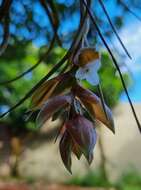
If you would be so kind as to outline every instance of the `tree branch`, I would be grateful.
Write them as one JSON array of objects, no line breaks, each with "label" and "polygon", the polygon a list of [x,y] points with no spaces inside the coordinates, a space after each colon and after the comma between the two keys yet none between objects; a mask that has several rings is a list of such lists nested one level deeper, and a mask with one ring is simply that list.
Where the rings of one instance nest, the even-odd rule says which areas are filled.
[{"label": "tree branch", "polygon": [[130,59],[132,59],[129,53],[121,39],[117,32],[116,28],[114,26],[108,13],[103,2],[103,0],[98,0],[107,18],[109,22],[109,24],[110,24],[112,29],[120,43],[126,53]]},{"label": "tree branch", "polygon": [[141,17],[137,15],[134,11],[131,10],[130,7],[121,0],[118,0],[121,5],[129,12],[133,15],[140,21],[141,21]]},{"label": "tree branch", "polygon": [[3,0],[2,3],[2,5],[0,7],[0,23],[4,17],[9,13],[9,10],[13,0]]},{"label": "tree branch", "polygon": [[40,3],[41,5],[44,9],[46,13],[47,14],[51,24],[54,31],[54,33],[56,36],[57,41],[60,47],[61,45],[62,47],[62,43],[57,33],[58,27],[58,23],[56,24],[55,20],[56,20],[50,12],[45,0],[40,0]]},{"label": "tree branch", "polygon": [[40,65],[41,62],[46,58],[47,58],[47,57],[52,49],[53,46],[55,41],[55,36],[54,36],[47,51],[46,52],[37,62],[37,63],[22,73],[14,78],[9,80],[0,82],[0,85],[5,85],[18,80],[26,75],[30,72],[31,72]]},{"label": "tree branch", "polygon": [[3,33],[3,39],[1,44],[0,45],[0,57],[4,52],[6,48],[7,48],[10,35],[9,30],[9,14],[5,16],[3,26],[3,31],[4,35]]}]

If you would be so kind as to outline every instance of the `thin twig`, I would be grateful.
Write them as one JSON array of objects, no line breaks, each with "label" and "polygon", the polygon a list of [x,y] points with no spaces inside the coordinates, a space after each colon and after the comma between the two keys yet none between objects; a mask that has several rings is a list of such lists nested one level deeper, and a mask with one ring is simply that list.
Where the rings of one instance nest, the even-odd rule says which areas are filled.
[{"label": "thin twig", "polygon": [[30,72],[31,72],[40,65],[40,64],[49,54],[53,46],[55,41],[55,37],[54,36],[47,51],[37,62],[37,63],[25,71],[19,75],[15,77],[12,79],[5,81],[0,82],[0,85],[5,85],[18,80],[26,75]]},{"label": "thin twig", "polygon": [[119,3],[129,12],[134,16],[140,21],[141,21],[141,17],[137,15],[134,11],[132,11],[130,7],[127,5],[121,0],[119,0]]},{"label": "thin twig", "polygon": [[1,5],[0,8],[0,23],[4,17],[5,18],[6,15],[9,14],[9,10],[13,0],[3,0]]},{"label": "thin twig", "polygon": [[40,0],[40,3],[44,9],[46,13],[47,14],[51,24],[54,31],[54,33],[56,36],[57,41],[59,46],[62,46],[62,43],[57,33],[58,27],[59,26],[55,24],[54,19],[52,16],[52,15],[49,10],[49,9],[45,0]]},{"label": "thin twig", "polygon": [[54,15],[53,18],[54,18],[54,22],[57,28],[59,27],[59,16],[58,11],[55,5],[54,0],[48,0],[47,2],[52,10],[52,14]]},{"label": "thin twig", "polygon": [[4,19],[3,27],[3,31],[4,35],[3,33],[3,39],[1,44],[0,45],[0,57],[4,52],[6,48],[7,48],[10,35],[9,30],[9,13]]},{"label": "thin twig", "polygon": [[129,53],[127,49],[121,39],[120,36],[119,36],[117,31],[113,24],[109,15],[103,2],[103,0],[98,0],[105,14],[112,29],[120,43],[126,53],[131,60],[132,58]]},{"label": "thin twig", "polygon": [[12,0],[3,0],[2,3],[2,5],[0,7],[0,22],[4,21],[2,22],[4,22],[3,25],[3,32],[4,30],[3,38],[2,42],[0,46],[0,57],[2,54],[5,50],[7,48],[10,34],[9,29],[9,24],[10,16],[9,18],[10,12],[9,13],[10,7],[12,3]]}]

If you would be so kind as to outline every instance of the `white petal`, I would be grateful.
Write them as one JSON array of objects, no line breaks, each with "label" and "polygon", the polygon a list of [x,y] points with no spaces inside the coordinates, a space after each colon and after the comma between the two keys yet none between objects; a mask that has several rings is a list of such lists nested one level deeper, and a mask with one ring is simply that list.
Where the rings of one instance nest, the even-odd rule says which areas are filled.
[{"label": "white petal", "polygon": [[100,69],[101,65],[101,63],[99,59],[96,60],[91,62],[87,64],[87,68],[91,71],[93,70],[98,71]]},{"label": "white petal", "polygon": [[99,69],[101,65],[100,60],[101,59],[97,59],[97,60],[91,62],[86,65],[82,68],[82,67],[77,70],[75,77],[80,80],[86,79],[90,84],[94,85],[98,85],[99,81],[99,77],[97,73],[97,72]]},{"label": "white petal", "polygon": [[98,70],[100,69],[101,65],[101,61],[99,59],[95,61],[95,69]]},{"label": "white petal", "polygon": [[81,80],[86,79],[85,73],[86,75],[85,69],[81,68],[79,68],[76,73],[75,76],[77,79]]},{"label": "white petal", "polygon": [[95,72],[92,74],[87,75],[86,79],[91,85],[95,86],[99,84],[99,75]]}]

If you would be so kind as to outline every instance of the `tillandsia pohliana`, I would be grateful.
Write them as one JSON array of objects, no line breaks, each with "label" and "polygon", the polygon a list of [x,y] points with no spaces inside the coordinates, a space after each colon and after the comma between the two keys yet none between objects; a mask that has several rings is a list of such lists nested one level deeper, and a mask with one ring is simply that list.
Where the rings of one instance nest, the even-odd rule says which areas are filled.
[{"label": "tillandsia pohliana", "polygon": [[[131,108],[139,129],[141,132],[141,127],[128,92],[118,64],[112,52],[101,31],[101,29],[97,23],[97,18],[91,7],[92,0],[79,0],[80,8],[80,21],[79,26],[72,41],[71,45],[64,57],[48,72],[46,76],[39,81],[20,101],[0,116],[1,117],[12,111],[23,103],[27,98],[31,97],[31,104],[29,110],[30,115],[37,113],[36,124],[38,128],[42,127],[49,118],[61,117],[63,120],[59,133],[60,139],[59,147],[62,160],[66,168],[71,172],[71,154],[74,153],[79,160],[83,154],[90,165],[93,159],[93,150],[95,146],[97,137],[96,132],[96,120],[102,123],[107,127],[115,134],[115,129],[112,113],[109,107],[105,103],[103,96],[98,72],[101,66],[101,61],[100,50],[96,48],[96,43],[93,46],[89,45],[89,31],[92,24],[95,28],[95,30],[109,53],[118,72],[124,89],[130,104]],[[42,61],[48,58],[48,56],[51,51],[56,41],[60,47],[62,46],[62,42],[58,33],[59,21],[58,13],[53,1],[48,1],[40,0],[40,4],[44,9],[50,21],[54,34],[49,47],[45,53],[37,63],[26,71],[13,79],[6,81],[0,82],[0,85],[4,85],[8,83],[16,81],[39,66]],[[131,57],[120,38],[111,20],[102,0],[98,1],[101,6],[114,33],[121,44],[125,52],[130,59]],[[99,91],[99,98],[93,91],[84,88],[82,81],[85,80],[92,85],[97,87]],[[3,3],[1,11],[6,7],[9,9],[12,2],[11,0],[6,0],[10,3]],[[5,20],[5,26],[10,26],[6,22],[9,14],[5,14],[3,19]],[[6,46],[2,45],[1,53]],[[4,41],[3,44],[7,43],[7,37]],[[51,76],[56,73],[58,75],[54,77]],[[60,68],[61,68],[61,71],[57,72]]]},{"label": "tillandsia pohliana", "polygon": [[59,112],[61,113],[64,112],[63,120],[59,135],[61,136],[59,147],[62,160],[67,169],[71,172],[71,152],[73,152],[79,160],[83,153],[89,164],[93,161],[93,150],[96,143],[96,128],[95,120],[100,121],[114,133],[115,133],[114,123],[112,113],[109,107],[104,103],[104,109],[101,99],[95,94],[91,91],[84,88],[81,84],[81,80],[85,79],[90,83],[95,85],[99,85],[99,77],[97,72],[100,67],[100,57],[98,52],[93,48],[88,47],[84,48],[83,46],[77,53],[73,60],[72,69],[51,79],[42,84],[32,95],[30,111],[31,112],[39,111],[37,115],[36,122],[37,127],[42,127],[49,118],[54,117],[55,114]]}]

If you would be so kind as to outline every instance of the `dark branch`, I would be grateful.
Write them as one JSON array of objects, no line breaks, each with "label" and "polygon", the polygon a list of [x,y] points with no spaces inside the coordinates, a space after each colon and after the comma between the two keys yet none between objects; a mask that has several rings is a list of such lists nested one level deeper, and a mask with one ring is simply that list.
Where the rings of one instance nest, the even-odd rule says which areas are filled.
[{"label": "dark branch", "polygon": [[6,81],[0,82],[0,85],[5,85],[18,80],[26,75],[30,72],[31,72],[40,65],[40,63],[44,60],[46,59],[44,58],[47,58],[50,52],[51,51],[55,41],[55,37],[53,37],[53,38],[48,49],[44,55],[37,61],[37,63],[22,73],[14,78]]},{"label": "dark branch", "polygon": [[139,20],[141,21],[141,17],[137,15],[134,11],[132,11],[130,7],[121,0],[119,0],[119,3],[129,12],[133,15]]},{"label": "dark branch", "polygon": [[114,26],[108,13],[103,2],[103,0],[98,0],[107,18],[110,24],[112,29],[120,43],[126,53],[131,60],[131,57],[129,53],[121,39],[117,32],[116,28]]},{"label": "dark branch", "polygon": [[54,31],[54,33],[56,36],[57,41],[60,47],[61,45],[62,47],[62,43],[57,33],[58,28],[58,24],[59,23],[55,22],[56,18],[54,18],[52,13],[50,13],[50,11],[45,0],[40,0],[40,3],[41,5],[44,9],[46,13],[47,14],[51,24]]},{"label": "dark branch", "polygon": [[9,14],[9,10],[13,0],[3,0],[2,3],[2,5],[0,7],[0,23],[4,17],[8,14]]},{"label": "dark branch", "polygon": [[7,48],[10,35],[9,30],[9,15],[8,15],[4,18],[3,29],[4,31],[2,43],[0,45],[0,57],[2,55],[6,48]]}]

